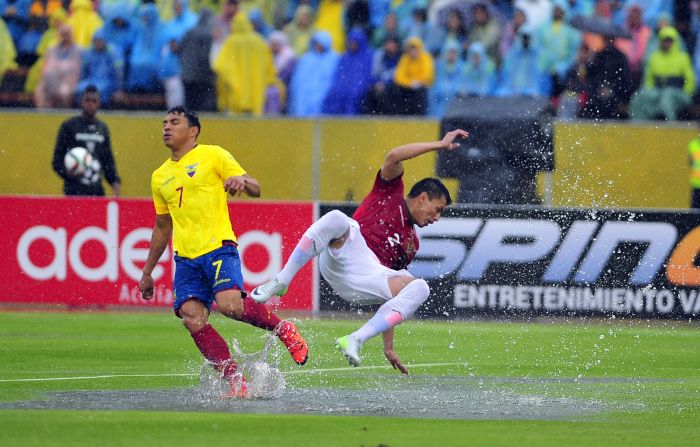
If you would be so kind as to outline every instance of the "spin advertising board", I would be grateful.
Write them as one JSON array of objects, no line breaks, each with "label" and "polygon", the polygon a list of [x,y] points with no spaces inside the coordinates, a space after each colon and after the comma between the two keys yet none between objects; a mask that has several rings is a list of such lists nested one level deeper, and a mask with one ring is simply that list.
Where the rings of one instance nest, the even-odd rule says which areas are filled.
[{"label": "spin advertising board", "polygon": [[[418,312],[423,315],[448,317],[481,313],[515,315],[582,315],[690,318],[700,315],[700,271],[696,259],[700,249],[700,213],[624,210],[561,209],[505,206],[501,207],[451,207],[437,223],[418,230],[420,241],[419,250],[409,269],[416,276],[426,279],[431,286],[431,296]],[[348,309],[347,305],[331,293],[324,284],[321,288],[321,309]],[[352,207],[345,207],[344,211],[352,214]],[[322,207],[321,214],[329,211]]]}]

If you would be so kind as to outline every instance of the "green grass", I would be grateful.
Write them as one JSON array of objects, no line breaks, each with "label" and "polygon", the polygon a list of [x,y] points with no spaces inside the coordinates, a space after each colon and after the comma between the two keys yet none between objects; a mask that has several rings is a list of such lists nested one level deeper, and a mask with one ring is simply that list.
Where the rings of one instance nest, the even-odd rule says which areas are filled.
[{"label": "green grass", "polygon": [[[0,446],[188,446],[209,444],[257,446],[347,446],[504,445],[545,446],[574,445],[635,446],[700,445],[700,328],[677,322],[612,321],[595,323],[581,319],[566,324],[410,321],[397,329],[395,347],[413,375],[470,376],[483,381],[486,388],[505,389],[515,394],[581,398],[605,403],[606,413],[557,421],[503,420],[435,420],[382,417],[236,414],[232,413],[113,411],[0,410]],[[195,386],[202,358],[184,329],[170,313],[38,313],[0,312],[0,401],[9,402],[39,398],[48,391],[152,389]],[[303,370],[345,368],[347,364],[333,348],[333,339],[361,325],[361,320],[303,319],[299,324],[311,348],[311,358]],[[289,386],[298,388],[332,387],[362,389],[377,376],[357,370],[287,375]],[[245,351],[259,350],[265,341],[263,331],[213,315],[212,322],[226,339],[237,338]],[[363,365],[388,366],[382,373],[393,373],[383,357],[379,336],[363,347]],[[8,382],[12,379],[76,377],[131,374],[135,377],[50,381]],[[300,369],[284,356],[280,366],[287,371]],[[409,365],[447,363],[440,366],[413,367]],[[146,377],[172,373],[186,376]]]}]

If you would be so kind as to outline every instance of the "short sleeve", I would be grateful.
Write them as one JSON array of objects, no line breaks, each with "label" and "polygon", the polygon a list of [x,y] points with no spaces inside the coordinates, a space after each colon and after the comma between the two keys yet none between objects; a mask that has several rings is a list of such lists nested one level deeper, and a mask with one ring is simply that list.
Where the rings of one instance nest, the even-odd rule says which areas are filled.
[{"label": "short sleeve", "polygon": [[156,214],[169,214],[169,209],[165,200],[161,194],[158,187],[156,185],[156,176],[154,175],[151,180],[151,187],[154,206]]},{"label": "short sleeve", "polygon": [[246,172],[240,165],[230,152],[222,148],[219,148],[218,154],[221,160],[220,167],[221,165],[221,175],[224,180],[229,177],[234,176],[240,176],[246,174]]}]

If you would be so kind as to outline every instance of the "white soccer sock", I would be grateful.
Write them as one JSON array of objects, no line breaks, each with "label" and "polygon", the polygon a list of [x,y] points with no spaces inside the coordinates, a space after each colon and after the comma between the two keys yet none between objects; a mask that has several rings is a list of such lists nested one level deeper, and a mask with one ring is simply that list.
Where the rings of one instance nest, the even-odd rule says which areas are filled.
[{"label": "white soccer sock", "polygon": [[425,280],[417,279],[407,285],[393,298],[389,300],[381,306],[373,317],[359,329],[351,334],[354,337],[362,344],[367,340],[396,326],[412,316],[421,304],[427,300],[430,290]]},{"label": "white soccer sock", "polygon": [[323,250],[328,248],[329,243],[334,239],[341,237],[350,227],[347,216],[338,210],[333,210],[323,216],[309,227],[301,238],[281,271],[277,274],[277,279],[286,285],[289,285],[294,277],[302,267],[314,257],[319,255]]}]

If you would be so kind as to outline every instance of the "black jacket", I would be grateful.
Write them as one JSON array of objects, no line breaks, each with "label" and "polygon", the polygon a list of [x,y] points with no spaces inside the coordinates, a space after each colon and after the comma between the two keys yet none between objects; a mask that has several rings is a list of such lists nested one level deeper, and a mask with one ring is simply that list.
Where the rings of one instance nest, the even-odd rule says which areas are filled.
[{"label": "black jacket", "polygon": [[[53,158],[53,170],[64,179],[64,194],[69,195],[105,195],[101,180],[103,176],[109,184],[120,183],[112,150],[109,129],[105,123],[97,119],[90,121],[81,116],[77,116],[64,121],[61,125],[56,141]],[[99,161],[101,173],[90,173],[82,177],[69,176],[66,172],[64,164],[64,157],[69,150],[76,146],[85,147]]]}]

